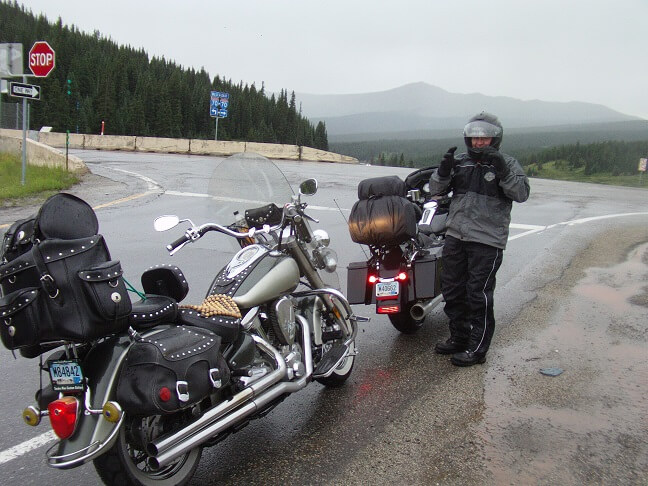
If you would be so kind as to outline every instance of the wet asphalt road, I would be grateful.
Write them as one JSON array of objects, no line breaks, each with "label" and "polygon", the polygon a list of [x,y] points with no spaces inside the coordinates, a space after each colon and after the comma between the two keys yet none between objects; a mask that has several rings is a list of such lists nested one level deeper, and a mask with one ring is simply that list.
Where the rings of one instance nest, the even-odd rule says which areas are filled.
[{"label": "wet asphalt road", "polygon": [[[355,306],[356,313],[373,317],[360,328],[355,371],[345,386],[331,391],[315,383],[284,401],[267,416],[254,422],[204,454],[192,485],[249,484],[642,484],[648,483],[648,371],[647,367],[648,265],[648,191],[533,179],[531,200],[515,206],[510,241],[498,279],[495,307],[498,326],[487,364],[462,370],[430,350],[436,341],[447,338],[446,320],[440,308],[434,310],[417,336],[402,336],[370,307]],[[95,174],[73,191],[96,206],[133,194],[137,197],[96,210],[113,257],[121,259],[128,280],[137,283],[141,272],[154,263],[174,261],[186,272],[192,289],[187,302],[199,301],[217,269],[233,251],[215,258],[206,239],[169,259],[163,246],[180,234],[152,232],[153,217],[171,212],[203,222],[209,219],[201,200],[186,193],[204,193],[215,158],[189,156],[77,151]],[[8,460],[7,450],[47,431],[43,424],[37,430],[22,425],[19,415],[37,386],[34,361],[13,358],[4,348],[0,353],[2,391],[0,453],[2,485],[43,484],[61,480],[76,484],[98,484],[92,465],[64,472],[48,469],[44,462],[44,446]],[[316,207],[349,209],[355,200],[357,183],[363,178],[392,174],[407,175],[407,169],[289,162],[278,163],[291,182],[316,176],[321,190],[307,202]],[[310,213],[321,220],[339,254],[343,291],[347,263],[363,259],[361,248],[351,242],[341,213],[319,209]],[[0,225],[27,215],[31,207],[0,209]],[[540,368],[560,367],[565,371],[555,378],[539,374]]]}]

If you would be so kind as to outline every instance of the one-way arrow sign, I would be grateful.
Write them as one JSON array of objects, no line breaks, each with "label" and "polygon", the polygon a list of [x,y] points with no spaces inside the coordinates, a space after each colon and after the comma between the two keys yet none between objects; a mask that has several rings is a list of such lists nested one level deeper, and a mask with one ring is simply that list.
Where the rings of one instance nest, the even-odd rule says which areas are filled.
[{"label": "one-way arrow sign", "polygon": [[10,82],[10,95],[15,97],[28,98],[34,100],[40,100],[40,86],[21,83],[14,82]]}]

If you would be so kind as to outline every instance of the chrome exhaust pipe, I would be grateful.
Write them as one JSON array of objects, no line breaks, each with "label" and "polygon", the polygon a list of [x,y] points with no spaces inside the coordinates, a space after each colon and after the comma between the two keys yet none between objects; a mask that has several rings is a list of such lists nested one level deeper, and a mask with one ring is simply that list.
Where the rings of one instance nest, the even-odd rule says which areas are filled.
[{"label": "chrome exhaust pipe", "polygon": [[427,315],[430,312],[444,299],[441,293],[432,299],[423,302],[419,302],[413,305],[410,310],[410,316],[414,319],[418,321],[423,320]]},{"label": "chrome exhaust pipe", "polygon": [[199,446],[216,435],[239,423],[285,393],[292,393],[303,388],[309,383],[309,376],[305,376],[296,382],[283,382],[276,385],[264,393],[256,399],[245,404],[225,417],[208,426],[194,434],[186,438],[181,442],[165,450],[156,456],[148,457],[147,464],[155,471],[159,470],[180,456]]},{"label": "chrome exhaust pipe", "polygon": [[[306,320],[301,316],[297,316],[302,328],[302,340],[305,362],[305,376],[296,382],[285,382],[276,384],[287,376],[286,364],[282,356],[268,343],[256,335],[251,335],[257,343],[267,352],[272,352],[278,365],[278,369],[248,387],[228,401],[208,411],[196,421],[175,433],[166,437],[162,437],[148,444],[147,451],[150,456],[147,462],[153,470],[157,470],[191,449],[201,444],[217,434],[242,420],[283,393],[292,393],[306,386],[309,381],[313,371],[311,348],[310,329]],[[250,401],[254,396],[259,396],[256,400]],[[273,385],[275,386],[266,392],[262,393]]]},{"label": "chrome exhaust pipe", "polygon": [[161,453],[182,441],[187,437],[197,432],[227,414],[263,391],[282,380],[286,375],[287,371],[286,364],[282,356],[277,350],[264,340],[256,335],[252,336],[257,345],[268,354],[273,356],[277,365],[277,369],[252,384],[237,394],[229,400],[208,411],[198,419],[187,426],[173,434],[167,436],[163,436],[151,442],[147,446],[147,452],[153,456]]}]

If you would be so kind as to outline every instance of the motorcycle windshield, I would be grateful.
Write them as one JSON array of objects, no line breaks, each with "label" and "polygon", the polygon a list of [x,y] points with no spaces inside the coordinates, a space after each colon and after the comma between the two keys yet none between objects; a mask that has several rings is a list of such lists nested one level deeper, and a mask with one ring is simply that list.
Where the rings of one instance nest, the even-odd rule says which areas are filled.
[{"label": "motorcycle windshield", "polygon": [[210,210],[213,218],[222,223],[229,224],[234,223],[236,219],[234,212],[237,211],[240,216],[244,216],[245,210],[261,207],[273,202],[281,209],[285,203],[290,202],[294,193],[287,179],[278,166],[267,158],[257,154],[248,152],[236,154],[225,159],[216,166],[209,182],[208,191],[210,198]]}]

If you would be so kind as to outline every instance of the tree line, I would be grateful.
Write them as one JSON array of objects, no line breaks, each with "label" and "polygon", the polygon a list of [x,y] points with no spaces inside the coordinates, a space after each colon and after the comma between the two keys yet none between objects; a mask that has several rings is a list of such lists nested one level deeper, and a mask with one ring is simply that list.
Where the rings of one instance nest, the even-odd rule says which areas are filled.
[{"label": "tree line", "polygon": [[282,89],[278,95],[266,93],[264,88],[224,79],[217,75],[212,79],[205,70],[186,69],[165,58],[149,57],[145,50],[117,44],[96,31],[92,34],[80,32],[76,26],[63,25],[61,18],[52,23],[43,15],[36,16],[15,2],[0,0],[0,43],[23,43],[24,70],[28,71],[28,51],[35,41],[46,40],[56,52],[56,66],[47,78],[36,78],[42,93],[40,101],[31,102],[30,127],[52,126],[54,131],[77,133],[99,133],[105,121],[105,134],[207,139],[214,139],[216,121],[209,114],[210,91],[228,92],[230,96],[227,118],[220,118],[218,124],[218,139],[293,144],[328,150],[328,138],[324,122],[313,125],[296,106],[295,94]]},{"label": "tree line", "polygon": [[559,162],[569,170],[577,170],[582,169],[585,175],[607,173],[614,176],[623,175],[636,175],[640,158],[648,158],[648,141],[629,142],[623,141],[605,141],[600,143],[563,145],[549,148],[521,157],[520,161],[524,167],[534,164],[540,168],[547,162]]},{"label": "tree line", "polygon": [[[552,161],[560,161],[563,168],[570,170],[582,169],[585,176],[603,172],[612,175],[636,175],[639,159],[648,157],[648,141],[645,133],[618,134],[619,137],[628,136],[630,140],[604,140],[587,143],[578,142],[556,144],[560,134],[537,134],[535,139],[531,134],[520,135],[516,134],[505,136],[505,146],[503,151],[517,158],[523,167],[539,166]],[[459,146],[458,151],[466,151],[462,139],[454,139],[398,140],[368,141],[364,142],[331,142],[332,150],[356,157],[373,165],[420,168],[438,165],[447,148],[451,146]],[[582,137],[580,133],[571,137],[577,139]],[[589,134],[589,137],[604,136]],[[642,136],[642,140],[632,139]]]}]

